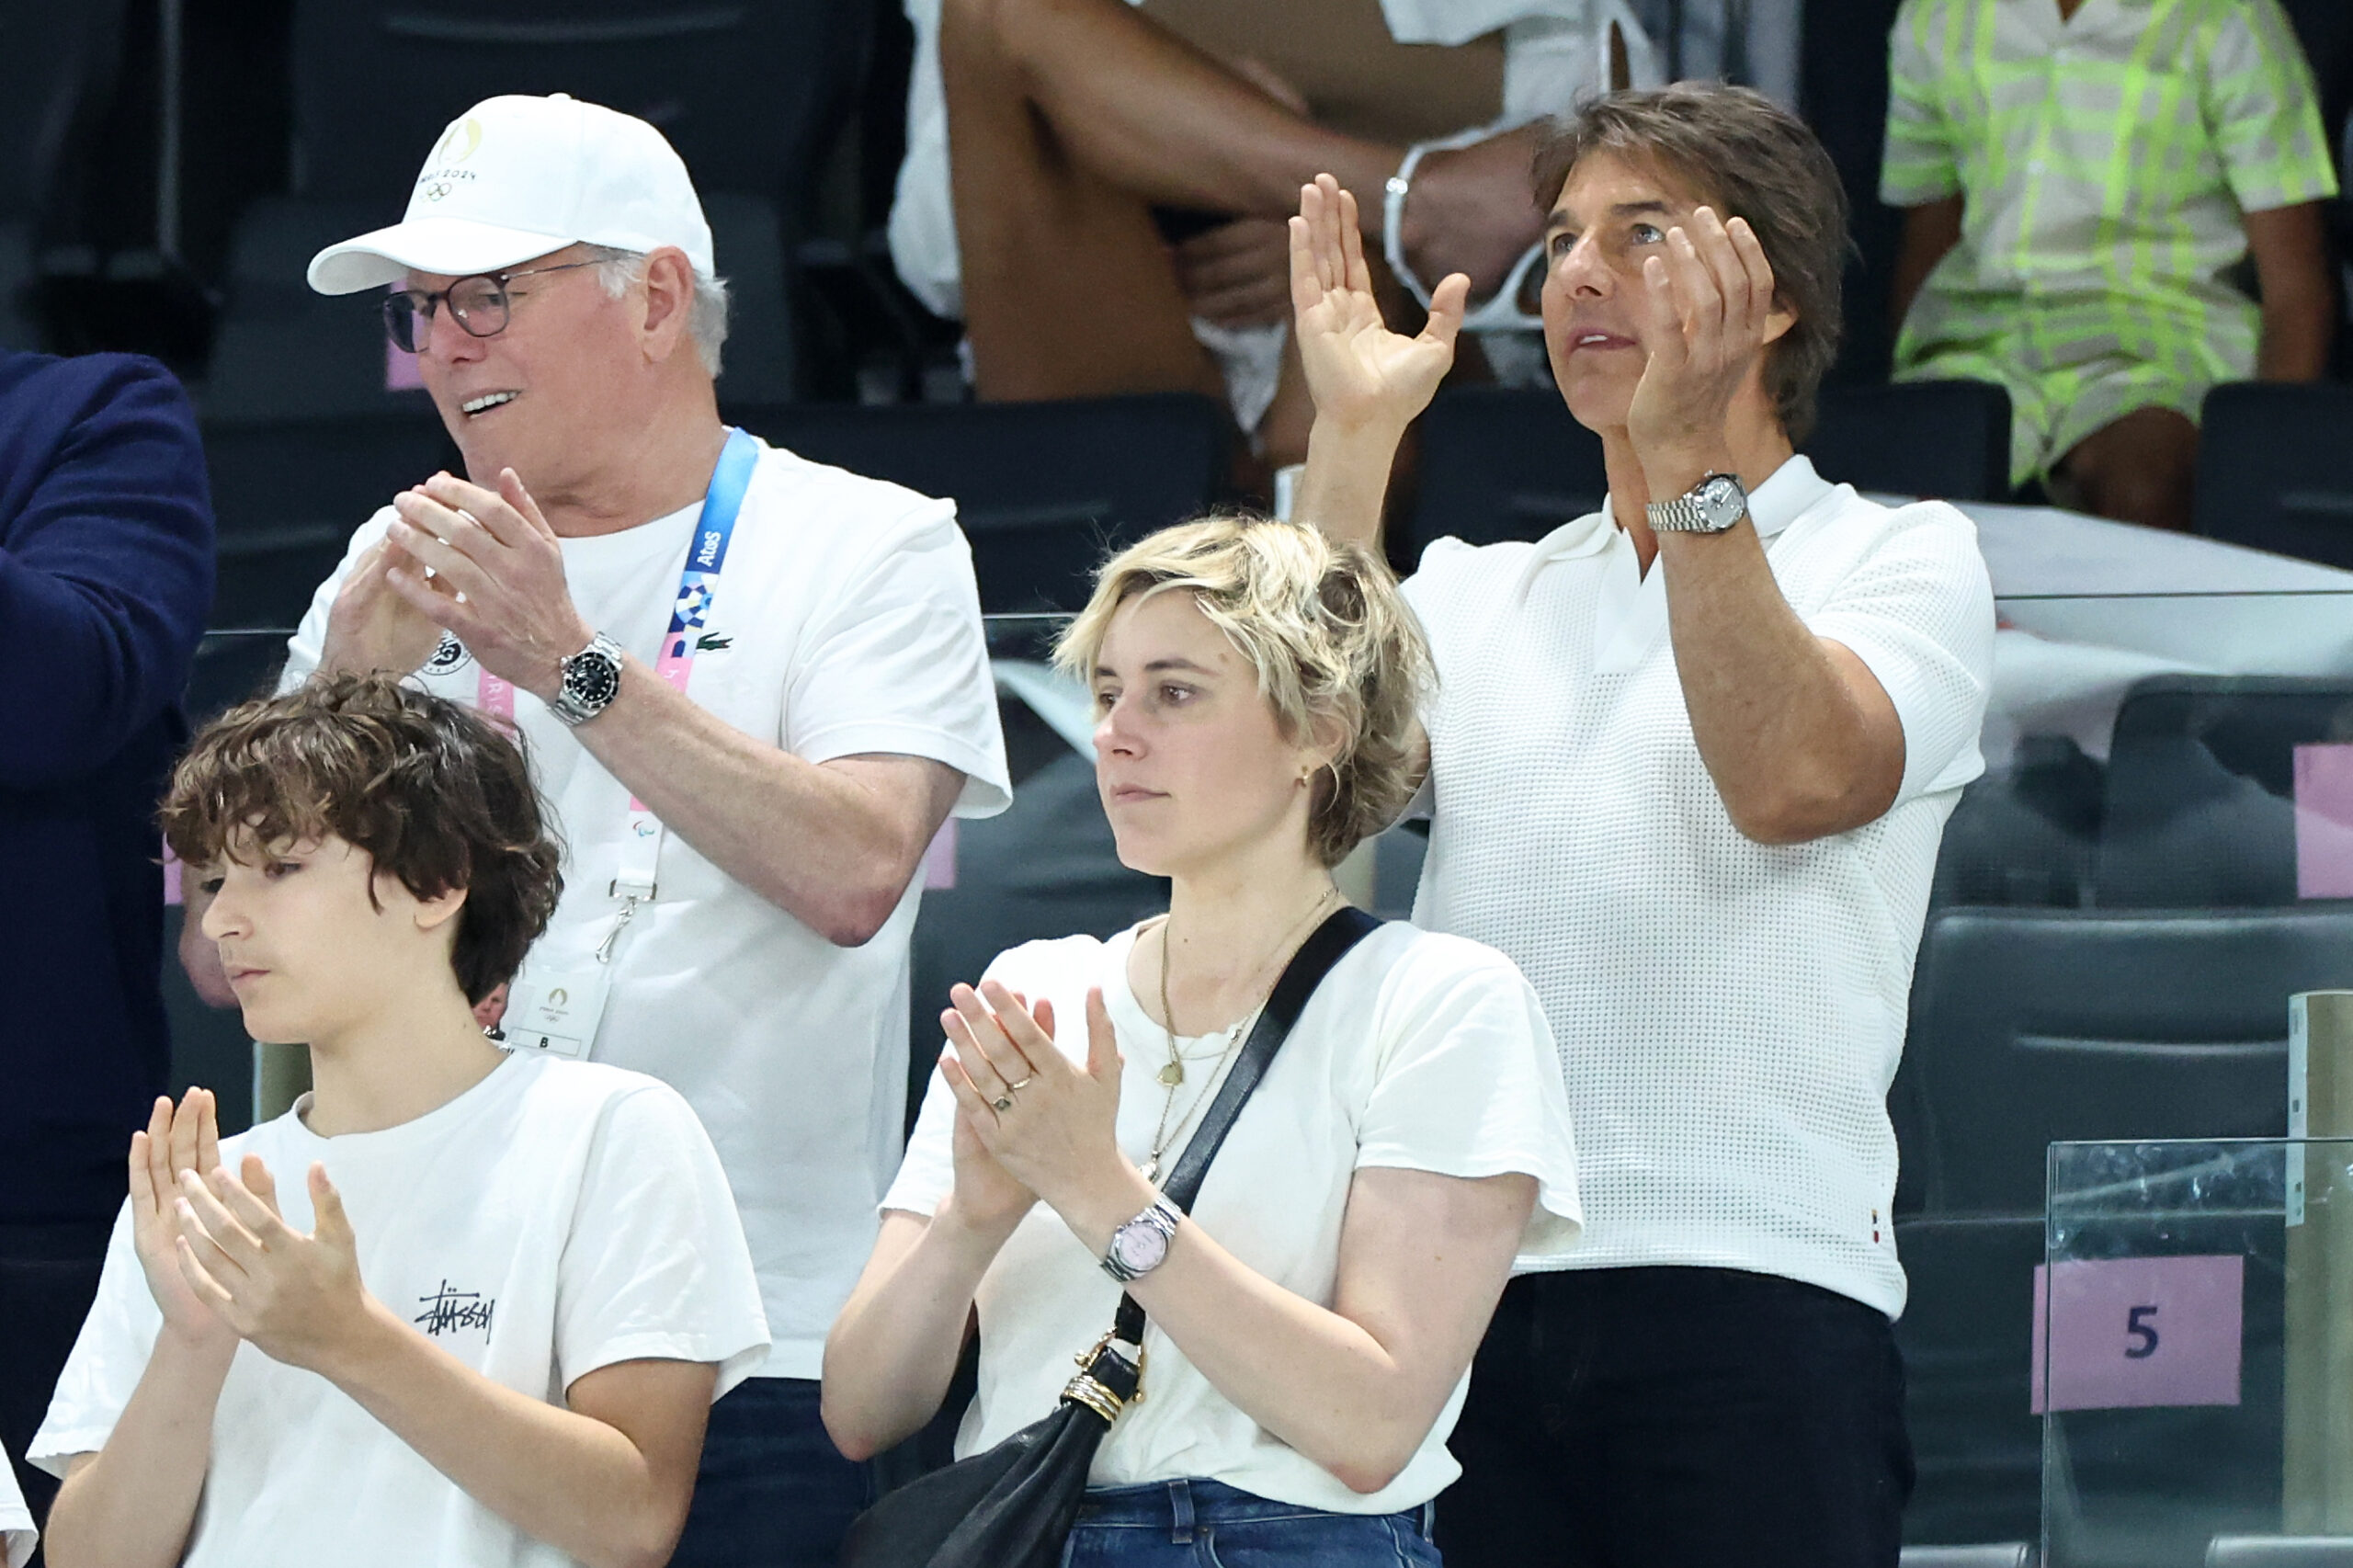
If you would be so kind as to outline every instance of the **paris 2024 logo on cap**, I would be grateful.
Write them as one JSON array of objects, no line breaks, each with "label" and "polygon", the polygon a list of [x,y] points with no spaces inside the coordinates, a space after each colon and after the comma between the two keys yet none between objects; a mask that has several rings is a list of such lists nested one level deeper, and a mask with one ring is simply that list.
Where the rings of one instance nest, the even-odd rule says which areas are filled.
[{"label": "paris 2024 logo on cap", "polygon": [[458,181],[472,181],[476,177],[472,171],[461,167],[480,147],[483,133],[480,121],[470,115],[451,123],[433,150],[416,183],[424,197],[436,202],[448,197]]}]

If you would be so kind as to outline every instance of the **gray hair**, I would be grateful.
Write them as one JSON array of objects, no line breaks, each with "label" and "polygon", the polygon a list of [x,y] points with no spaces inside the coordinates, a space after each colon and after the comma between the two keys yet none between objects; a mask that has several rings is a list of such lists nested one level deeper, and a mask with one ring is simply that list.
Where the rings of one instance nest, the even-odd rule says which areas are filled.
[{"label": "gray hair", "polygon": [[[688,320],[688,331],[703,367],[714,379],[721,373],[723,344],[728,334],[730,297],[725,278],[695,274],[694,291]],[[643,279],[647,256],[642,253],[592,244],[584,246],[587,259],[597,264],[597,275],[608,296],[618,298]]]}]

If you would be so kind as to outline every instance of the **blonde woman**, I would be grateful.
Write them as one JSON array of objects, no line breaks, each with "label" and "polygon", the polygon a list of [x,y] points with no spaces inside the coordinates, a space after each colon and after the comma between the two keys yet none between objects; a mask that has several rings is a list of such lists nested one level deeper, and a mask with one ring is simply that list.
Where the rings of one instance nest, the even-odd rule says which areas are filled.
[{"label": "blonde woman", "polygon": [[[1215,517],[1156,533],[1109,562],[1057,656],[1095,692],[1098,788],[1124,864],[1171,879],[1170,913],[1105,941],[1080,936],[1010,949],[941,1017],[949,1041],[885,1211],[875,1252],[827,1344],[823,1399],[826,1427],[853,1459],[873,1454],[917,1429],[938,1411],[971,1326],[981,1330],[980,1386],[957,1442],[960,1456],[983,1450],[1051,1410],[1073,1364],[1110,1323],[1121,1290],[1102,1261],[1145,1213],[1298,943],[1343,903],[1330,869],[1403,808],[1414,787],[1406,745],[1428,668],[1422,635],[1383,566],[1300,525]],[[1557,1260],[1580,1225],[1566,1101],[1541,1007],[1516,969],[1488,948],[1392,923],[1358,943],[1318,987],[1235,1126],[1155,1264],[1124,1287],[1148,1312],[1143,1398],[1124,1411],[1099,1449],[1066,1562],[1092,1568],[1165,1563],[1434,1564],[1428,1503],[1458,1472],[1445,1448],[1474,1349],[1508,1274]]]}]

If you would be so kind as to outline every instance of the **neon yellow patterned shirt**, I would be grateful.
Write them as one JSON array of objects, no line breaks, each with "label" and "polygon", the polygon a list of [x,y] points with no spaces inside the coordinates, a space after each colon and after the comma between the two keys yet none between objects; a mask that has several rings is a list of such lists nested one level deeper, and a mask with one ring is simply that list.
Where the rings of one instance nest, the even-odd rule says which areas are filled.
[{"label": "neon yellow patterned shirt", "polygon": [[2013,466],[2020,478],[2041,471],[2099,426],[2148,403],[2176,407],[2194,418],[2207,387],[2255,372],[2260,312],[2224,275],[2246,255],[2243,214],[2325,199],[2336,193],[2310,69],[2277,0],[2087,0],[2063,23],[2055,0],[1904,0],[1891,39],[1891,100],[1881,198],[1897,207],[1964,197],[1963,234],[1920,290],[1897,341],[1899,376],[1973,375],[2009,385],[2018,416]]}]

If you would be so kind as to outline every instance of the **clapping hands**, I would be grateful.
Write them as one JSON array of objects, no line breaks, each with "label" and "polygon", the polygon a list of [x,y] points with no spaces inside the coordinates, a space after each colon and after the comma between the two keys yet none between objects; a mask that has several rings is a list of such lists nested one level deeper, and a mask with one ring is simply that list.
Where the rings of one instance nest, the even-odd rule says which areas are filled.
[{"label": "clapping hands", "polygon": [[220,1322],[280,1362],[326,1373],[368,1324],[369,1301],[360,1278],[354,1233],[323,1165],[313,1164],[308,1174],[315,1229],[307,1235],[286,1223],[277,1203],[274,1179],[258,1155],[247,1154],[237,1175],[216,1163],[207,1174],[183,1170],[178,1176],[178,1268],[188,1291]]},{"label": "clapping hands", "polygon": [[156,1100],[148,1128],[133,1134],[128,1166],[133,1246],[168,1333],[194,1350],[227,1357],[241,1339],[290,1364],[322,1369],[367,1322],[368,1297],[360,1281],[354,1234],[323,1165],[309,1172],[317,1228],[308,1236],[290,1228],[279,1214],[273,1178],[258,1156],[247,1154],[236,1175],[222,1165],[215,1097],[209,1090],[191,1088],[176,1108],[167,1097]]},{"label": "clapping hands", "polygon": [[[953,1052],[943,1057],[941,1069],[959,1105],[959,1140],[970,1137],[1009,1183],[1061,1210],[1106,1186],[1106,1175],[1133,1172],[1118,1147],[1117,1124],[1122,1062],[1100,990],[1090,991],[1087,1005],[1089,1051],[1085,1064],[1072,1062],[1054,1042],[1051,1006],[1041,1002],[1034,1013],[1023,999],[995,981],[984,981],[980,990],[960,984],[950,991],[954,1006],[941,1016]],[[966,1178],[960,1147],[960,1196]]]},{"label": "clapping hands", "polygon": [[440,473],[393,499],[398,517],[388,528],[387,542],[405,554],[384,573],[387,585],[415,612],[454,633],[488,672],[543,699],[551,699],[561,684],[563,661],[587,645],[593,634],[569,594],[559,539],[513,469],[502,470],[494,490]]}]

